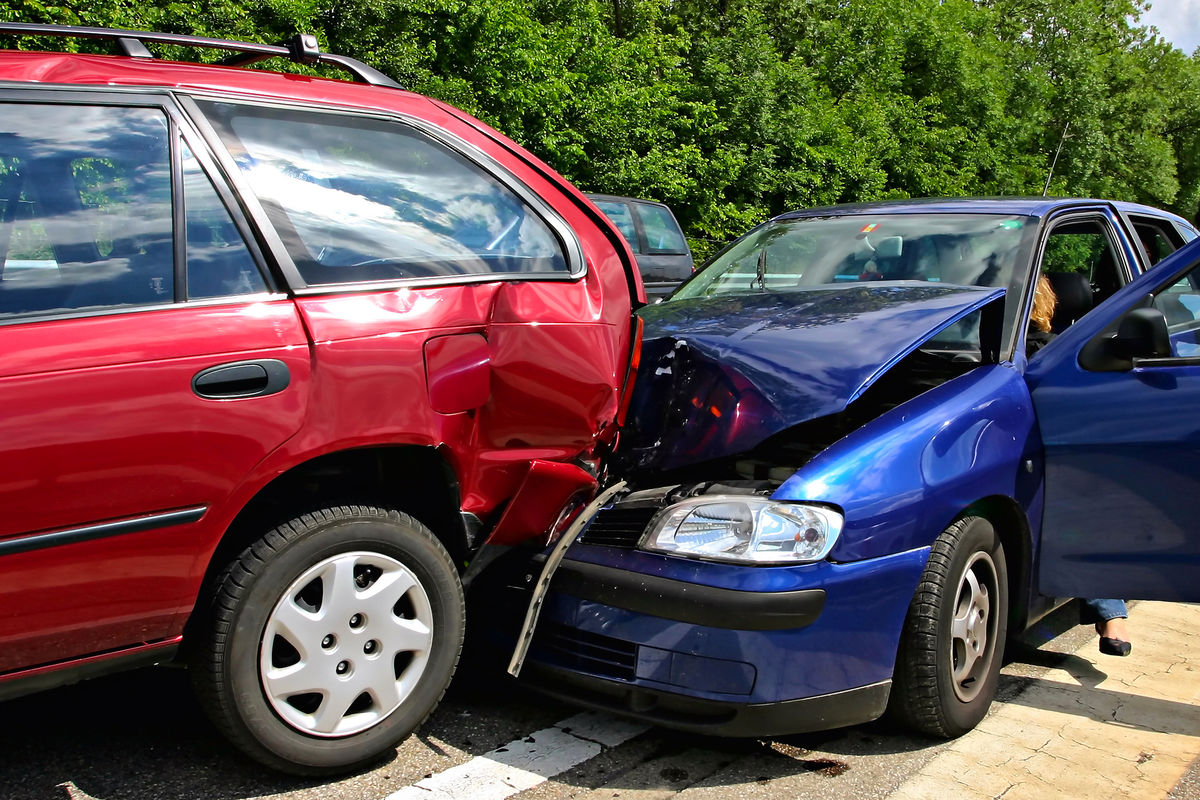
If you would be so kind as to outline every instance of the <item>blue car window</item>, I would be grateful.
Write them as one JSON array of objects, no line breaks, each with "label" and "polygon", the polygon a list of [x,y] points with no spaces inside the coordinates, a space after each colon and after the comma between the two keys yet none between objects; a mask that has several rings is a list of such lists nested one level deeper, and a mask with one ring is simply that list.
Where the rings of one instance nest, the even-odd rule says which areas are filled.
[{"label": "blue car window", "polygon": [[1053,230],[1047,240],[1042,263],[1042,270],[1047,273],[1066,272],[1077,272],[1086,276],[1091,283],[1095,281],[1097,270],[1102,268],[1106,261],[1112,259],[1112,245],[1095,223],[1088,223],[1088,229],[1082,231],[1077,225]]},{"label": "blue car window", "polygon": [[1141,241],[1146,251],[1148,259],[1148,266],[1155,264],[1172,253],[1183,243],[1183,239],[1171,223],[1165,220],[1159,220],[1148,217],[1130,216],[1130,220],[1137,235]]},{"label": "blue car window", "polygon": [[[771,222],[754,229],[713,258],[705,268],[673,294],[667,302],[714,295],[749,292],[785,292],[802,287],[884,280],[932,282],[1007,288],[1009,296],[1020,298],[1026,278],[1025,269],[1017,270],[1018,253],[1029,249],[1037,226],[1022,215],[915,213],[911,214],[862,214],[788,219]],[[951,349],[978,349],[977,319],[970,318],[940,334],[938,342]],[[1019,312],[1018,303],[1006,303],[1003,337],[1008,338]]]},{"label": "blue car window", "polygon": [[1173,356],[1180,357],[1193,357],[1200,356],[1200,278],[1194,269],[1183,276],[1180,280],[1160,291],[1154,298],[1154,306],[1163,313],[1167,321]]}]

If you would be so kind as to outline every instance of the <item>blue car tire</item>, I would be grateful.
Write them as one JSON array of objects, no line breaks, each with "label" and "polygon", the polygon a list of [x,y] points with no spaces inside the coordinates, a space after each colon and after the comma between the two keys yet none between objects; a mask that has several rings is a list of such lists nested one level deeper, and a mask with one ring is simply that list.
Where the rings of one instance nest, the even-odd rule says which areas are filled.
[{"label": "blue car tire", "polygon": [[996,691],[1007,629],[1008,601],[1007,569],[1003,546],[989,520],[970,516],[955,521],[936,540],[904,623],[889,701],[889,716],[918,732],[949,739],[970,731],[986,714]]}]

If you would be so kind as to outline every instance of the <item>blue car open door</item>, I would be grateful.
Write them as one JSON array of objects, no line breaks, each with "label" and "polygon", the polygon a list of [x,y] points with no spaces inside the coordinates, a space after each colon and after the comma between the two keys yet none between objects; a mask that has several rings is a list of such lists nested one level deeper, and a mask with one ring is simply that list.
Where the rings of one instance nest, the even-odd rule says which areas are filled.
[{"label": "blue car open door", "polygon": [[1044,446],[1045,490],[1038,563],[1040,591],[1051,596],[1200,601],[1200,242],[1193,242],[1127,286],[1067,330],[1033,358],[1026,373]]}]

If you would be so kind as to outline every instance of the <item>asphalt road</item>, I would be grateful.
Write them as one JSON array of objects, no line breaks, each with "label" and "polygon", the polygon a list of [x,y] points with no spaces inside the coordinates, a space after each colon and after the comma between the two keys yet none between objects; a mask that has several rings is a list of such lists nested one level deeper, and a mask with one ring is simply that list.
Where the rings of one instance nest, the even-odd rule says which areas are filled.
[{"label": "asphalt road", "polygon": [[[440,708],[422,730],[399,748],[394,758],[373,770],[337,781],[300,780],[273,773],[241,757],[212,729],[191,697],[186,674],[179,669],[151,669],[105,678],[0,704],[0,798],[7,800],[171,800],[191,798],[238,800],[253,798],[371,800],[425,798],[549,800],[654,799],[686,794],[688,798],[888,798],[907,782],[913,797],[912,779],[951,745],[905,735],[878,723],[838,731],[765,740],[713,739],[647,728],[605,715],[592,715],[476,672],[461,672]],[[1011,649],[994,718],[1009,705],[1019,710],[1024,695],[1050,670],[1072,664],[1094,638],[1065,610],[1026,635],[1023,646]],[[1197,764],[1172,788],[1152,796],[1182,800],[1200,800]],[[1200,713],[1178,704],[1169,706],[1182,730],[1200,742]]]}]

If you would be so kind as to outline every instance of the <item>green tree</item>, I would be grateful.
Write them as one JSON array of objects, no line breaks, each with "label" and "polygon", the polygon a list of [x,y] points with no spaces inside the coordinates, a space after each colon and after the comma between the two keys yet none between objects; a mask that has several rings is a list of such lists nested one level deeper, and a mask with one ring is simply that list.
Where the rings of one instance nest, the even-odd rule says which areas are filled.
[{"label": "green tree", "polygon": [[[329,49],[362,59],[418,91],[462,107],[521,142],[585,189],[661,200],[673,205],[697,251],[703,254],[771,215],[793,208],[897,196],[1040,193],[1059,143],[1062,149],[1051,184],[1051,193],[1139,200],[1196,216],[1200,201],[1200,64],[1139,24],[1145,0],[669,0],[298,0],[128,3],[124,0],[47,5],[29,0],[1,0],[7,19],[162,30],[259,41],[280,41],[298,30],[315,31]],[[35,37],[20,45],[63,47]],[[84,42],[65,46],[95,50],[105,44]],[[182,49],[165,48],[165,56],[187,56]],[[270,68],[307,69],[273,62]]]}]

